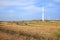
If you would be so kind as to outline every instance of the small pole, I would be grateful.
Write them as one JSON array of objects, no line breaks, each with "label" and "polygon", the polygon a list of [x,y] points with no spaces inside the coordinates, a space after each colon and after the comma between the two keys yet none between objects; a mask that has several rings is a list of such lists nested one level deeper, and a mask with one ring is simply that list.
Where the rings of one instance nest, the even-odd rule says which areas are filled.
[{"label": "small pole", "polygon": [[44,18],[45,20],[44,15],[45,10],[43,6],[42,9],[42,20],[44,23]]}]

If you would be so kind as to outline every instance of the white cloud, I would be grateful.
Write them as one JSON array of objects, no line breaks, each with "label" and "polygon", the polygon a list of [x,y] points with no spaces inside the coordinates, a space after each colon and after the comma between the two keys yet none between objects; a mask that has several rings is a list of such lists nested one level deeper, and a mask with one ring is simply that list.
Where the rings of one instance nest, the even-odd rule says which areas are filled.
[{"label": "white cloud", "polygon": [[0,12],[2,12],[5,8],[5,7],[0,6]]},{"label": "white cloud", "polygon": [[12,9],[7,11],[7,16],[12,17],[14,16],[15,12],[16,11]]},{"label": "white cloud", "polygon": [[54,6],[54,3],[48,3],[48,6]]},{"label": "white cloud", "polygon": [[2,7],[0,7],[0,10],[4,8]]},{"label": "white cloud", "polygon": [[53,3],[49,3],[45,6],[50,7],[54,7],[56,5]]},{"label": "white cloud", "polygon": [[60,0],[52,0],[55,1],[53,2],[60,3]]},{"label": "white cloud", "polygon": [[1,1],[0,0],[0,5],[7,6],[23,6],[30,5],[34,4],[34,1],[32,0],[18,0],[12,1],[8,0],[10,1],[7,0],[3,1],[5,0]]},{"label": "white cloud", "polygon": [[[25,13],[30,13],[28,14],[34,13],[32,14],[36,13],[41,12],[42,8],[41,10],[41,7],[38,7],[34,6],[34,2],[35,4],[34,0],[14,0],[16,1],[12,0],[14,1],[10,0],[12,1],[8,0],[2,0],[4,1],[0,1],[0,5],[7,6],[18,6],[15,8],[21,10],[21,9],[25,11]],[[14,13],[14,11],[12,10],[10,10],[7,12]]]},{"label": "white cloud", "polygon": [[40,11],[42,10],[41,7],[37,7],[33,5],[29,5],[31,6],[21,7],[16,7],[19,9],[23,9],[24,11],[24,13],[22,14],[27,15],[34,15],[42,12]]},{"label": "white cloud", "polygon": [[40,12],[41,11],[41,7],[37,7],[33,5],[25,7],[22,9],[29,11],[36,12]]},{"label": "white cloud", "polygon": [[60,0],[55,0],[53,1],[60,2]]},{"label": "white cloud", "polygon": [[16,11],[12,10],[7,11],[10,13],[14,13]]}]

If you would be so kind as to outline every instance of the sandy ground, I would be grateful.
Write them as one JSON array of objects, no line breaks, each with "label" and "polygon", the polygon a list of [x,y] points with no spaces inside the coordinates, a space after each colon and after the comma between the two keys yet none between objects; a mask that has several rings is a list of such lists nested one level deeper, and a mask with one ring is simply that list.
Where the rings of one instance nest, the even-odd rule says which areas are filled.
[{"label": "sandy ground", "polygon": [[[3,25],[3,24],[0,24],[0,27],[4,28],[4,29],[11,30],[15,31],[17,34],[10,34],[10,33],[5,33],[5,32],[0,31],[0,40],[43,40],[38,38],[38,37],[42,37],[43,39],[45,39],[45,40],[58,40],[59,39],[60,40],[59,38],[57,39],[57,36],[54,33],[57,33],[60,32],[60,26],[49,26],[49,27],[48,26],[39,26],[37,27],[37,26],[20,26],[20,25],[13,24],[13,25]],[[19,33],[22,33],[20,36]],[[28,36],[29,34],[30,36]],[[35,39],[35,37],[37,38]],[[37,39],[38,38],[38,39]]]}]

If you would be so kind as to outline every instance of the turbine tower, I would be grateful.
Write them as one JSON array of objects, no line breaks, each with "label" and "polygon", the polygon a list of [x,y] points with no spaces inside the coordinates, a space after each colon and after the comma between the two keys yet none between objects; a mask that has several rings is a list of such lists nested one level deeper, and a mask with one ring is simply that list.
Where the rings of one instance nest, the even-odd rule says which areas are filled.
[{"label": "turbine tower", "polygon": [[44,18],[45,10],[43,6],[42,8],[42,20],[44,23],[45,17]]}]

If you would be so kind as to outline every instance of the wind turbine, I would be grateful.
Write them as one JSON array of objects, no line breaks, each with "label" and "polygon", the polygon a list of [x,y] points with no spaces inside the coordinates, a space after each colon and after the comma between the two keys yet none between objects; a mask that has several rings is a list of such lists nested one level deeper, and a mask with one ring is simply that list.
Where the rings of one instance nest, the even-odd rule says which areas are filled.
[{"label": "wind turbine", "polygon": [[45,8],[43,6],[42,9],[42,20],[44,23],[45,19],[45,14],[44,16],[45,12]]}]

